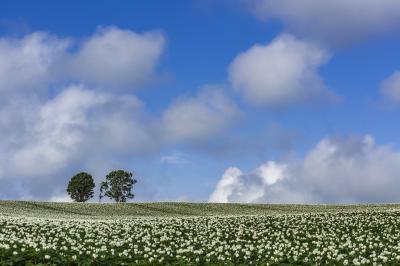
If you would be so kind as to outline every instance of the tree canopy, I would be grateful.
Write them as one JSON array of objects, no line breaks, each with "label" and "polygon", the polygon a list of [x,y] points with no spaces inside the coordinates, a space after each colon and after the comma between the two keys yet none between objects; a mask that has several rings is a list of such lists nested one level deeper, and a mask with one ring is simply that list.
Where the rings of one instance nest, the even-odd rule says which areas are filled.
[{"label": "tree canopy", "polygon": [[74,201],[79,202],[84,202],[88,200],[93,197],[94,193],[93,189],[94,189],[95,185],[94,181],[91,175],[85,172],[81,172],[72,177],[68,184],[67,191],[70,196]]},{"label": "tree canopy", "polygon": [[105,196],[109,197],[117,202],[126,202],[128,198],[129,200],[135,196],[132,192],[133,186],[138,181],[133,178],[133,173],[122,170],[116,170],[111,172],[106,176],[106,180],[101,183],[100,192],[100,199]]}]

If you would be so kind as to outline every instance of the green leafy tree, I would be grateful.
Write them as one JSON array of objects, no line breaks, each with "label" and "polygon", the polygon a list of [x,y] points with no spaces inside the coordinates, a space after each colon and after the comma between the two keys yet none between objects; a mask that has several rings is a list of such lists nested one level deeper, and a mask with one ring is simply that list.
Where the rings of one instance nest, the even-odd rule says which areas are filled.
[{"label": "green leafy tree", "polygon": [[94,181],[91,175],[85,172],[81,172],[72,177],[68,185],[67,190],[68,193],[73,200],[77,202],[84,202],[93,197],[94,193],[93,189],[94,189],[95,185]]},{"label": "green leafy tree", "polygon": [[109,197],[117,202],[126,202],[128,198],[131,199],[135,196],[132,194],[132,190],[133,186],[138,181],[133,178],[133,173],[122,170],[116,170],[111,172],[106,176],[106,180],[101,183],[100,192],[100,199],[105,196]]}]

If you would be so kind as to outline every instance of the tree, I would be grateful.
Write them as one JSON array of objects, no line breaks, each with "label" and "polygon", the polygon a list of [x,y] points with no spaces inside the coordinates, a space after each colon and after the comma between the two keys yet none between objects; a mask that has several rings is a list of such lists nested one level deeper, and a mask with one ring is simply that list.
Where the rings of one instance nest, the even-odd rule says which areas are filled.
[{"label": "tree", "polygon": [[85,172],[81,172],[72,177],[68,185],[67,190],[68,193],[73,200],[77,202],[84,202],[93,197],[94,193],[93,189],[94,189],[95,185],[94,181],[91,175]]},{"label": "tree", "polygon": [[133,173],[122,170],[116,170],[110,172],[106,177],[106,181],[101,182],[100,193],[100,199],[105,196],[115,200],[117,202],[125,202],[128,198],[130,199],[134,197],[134,194],[132,194],[132,190],[133,186],[138,181],[133,178]]}]

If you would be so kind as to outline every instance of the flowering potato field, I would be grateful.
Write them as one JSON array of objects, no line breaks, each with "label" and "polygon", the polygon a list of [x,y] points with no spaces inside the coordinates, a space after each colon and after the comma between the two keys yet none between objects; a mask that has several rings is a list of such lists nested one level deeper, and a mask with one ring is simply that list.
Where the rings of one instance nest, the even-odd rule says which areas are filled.
[{"label": "flowering potato field", "polygon": [[400,205],[331,206],[289,205],[190,204],[183,203],[101,204],[11,202],[2,201],[0,205],[0,265],[53,264],[64,265],[249,265],[400,265]]}]

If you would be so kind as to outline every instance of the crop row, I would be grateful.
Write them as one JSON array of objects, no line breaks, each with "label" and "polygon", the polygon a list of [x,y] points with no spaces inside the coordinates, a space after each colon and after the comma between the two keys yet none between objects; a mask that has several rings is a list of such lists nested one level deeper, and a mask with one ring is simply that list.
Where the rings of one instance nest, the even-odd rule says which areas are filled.
[{"label": "crop row", "polygon": [[346,212],[287,215],[255,216],[153,218],[142,218],[103,220],[28,218],[0,216],[0,259],[4,265],[33,263],[80,264],[191,264],[271,265],[285,263],[294,264],[374,265],[400,264],[400,211],[376,211]]}]

